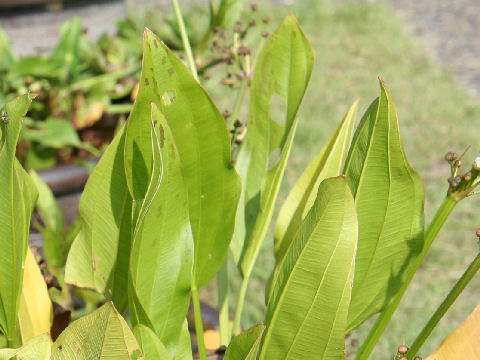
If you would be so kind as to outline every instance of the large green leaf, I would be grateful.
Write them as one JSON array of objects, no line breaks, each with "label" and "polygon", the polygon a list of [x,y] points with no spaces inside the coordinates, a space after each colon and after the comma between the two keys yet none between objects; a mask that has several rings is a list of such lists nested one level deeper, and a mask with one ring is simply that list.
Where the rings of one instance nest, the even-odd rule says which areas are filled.
[{"label": "large green leaf", "polygon": [[190,334],[188,328],[188,323],[186,318],[183,323],[183,325],[182,329],[178,343],[176,354],[174,359],[177,360],[192,360],[192,351]]},{"label": "large green leaf", "polygon": [[[275,202],[291,148],[297,124],[296,115],[310,78],[314,60],[314,54],[309,43],[293,15],[288,15],[271,37],[262,53],[257,66],[251,89],[250,113],[246,141],[239,155],[237,168],[241,174],[244,186],[241,203],[247,205],[238,209],[236,232],[232,247],[233,255],[237,262],[240,258],[240,268],[245,279],[249,277],[271,219]],[[286,105],[286,112],[276,119],[271,117],[276,99]],[[283,120],[284,124],[279,123]]]},{"label": "large green leaf", "polygon": [[149,328],[143,325],[139,324],[134,329],[134,333],[139,343],[145,358],[146,359],[172,360],[169,352],[154,332]]},{"label": "large green leaf", "polygon": [[228,347],[225,356],[225,360],[256,360],[258,351],[260,346],[262,335],[265,329],[265,326],[261,324],[254,326],[246,331],[234,337]]},{"label": "large green leaf", "polygon": [[67,259],[65,278],[66,282],[82,287],[92,288],[102,293],[109,299],[113,300],[118,310],[123,313],[126,309],[128,299],[127,294],[129,257],[131,244],[131,216],[132,200],[126,184],[123,157],[125,133],[123,128],[115,137],[90,176],[80,201],[79,209],[81,225],[80,231],[73,243]]},{"label": "large green leaf", "polygon": [[71,360],[75,359],[94,360],[137,360],[144,359],[139,346],[133,334],[123,318],[116,310],[112,303],[108,302],[94,312],[80,318],[69,325],[60,335],[52,346],[52,360]]},{"label": "large green leaf", "polygon": [[351,330],[382,309],[397,292],[402,283],[403,274],[423,247],[423,239],[424,219],[423,215],[424,197],[423,187],[419,177],[410,166],[405,156],[399,133],[396,110],[391,95],[380,80],[381,95],[369,107],[356,131],[345,166],[345,173],[354,196],[359,222],[359,241],[355,272],[355,279],[348,321],[347,331]]},{"label": "large green leaf", "polygon": [[193,259],[193,238],[190,225],[187,187],[182,173],[180,157],[171,131],[165,118],[156,105],[152,103],[151,121],[152,127],[153,166],[151,180],[141,207],[134,233],[130,262],[131,289],[134,293],[130,307],[133,322],[151,326],[162,342],[173,355],[182,327],[183,320],[187,314],[190,301],[190,287]]},{"label": "large green leaf", "polygon": [[21,348],[17,349],[0,349],[0,360],[51,360],[51,340],[49,334],[42,334],[32,339],[24,344]]},{"label": "large green leaf", "polygon": [[180,155],[182,166],[188,189],[190,219],[195,243],[194,282],[198,288],[205,284],[216,274],[225,257],[233,231],[236,207],[240,191],[240,183],[237,175],[230,162],[230,145],[228,132],[224,120],[208,95],[192,76],[182,62],[149,30],[144,31],[144,55],[140,89],[131,115],[127,124],[128,130],[125,151],[125,163],[127,168],[132,167],[131,171],[127,171],[127,183],[134,199],[144,199],[151,173],[151,161],[152,153],[150,137],[150,102],[155,102],[165,115],[174,137]]},{"label": "large green leaf", "polygon": [[22,125],[23,118],[29,109],[31,102],[30,95],[24,95],[13,100],[0,109],[2,119],[0,123],[0,133],[1,137],[0,148],[0,253],[0,328],[5,335],[13,340],[16,336],[16,324],[23,277],[23,270],[28,244],[30,218],[37,198],[37,192],[35,186],[28,175],[15,158],[16,147]]},{"label": "large green leaf", "polygon": [[344,333],[352,288],[357,237],[357,221],[354,201],[345,178],[342,176],[325,180],[320,184],[315,202],[310,210],[287,251],[274,276],[273,289],[268,305],[265,324],[267,328],[263,341],[260,359],[344,359]]},{"label": "large green leaf", "polygon": [[277,263],[281,261],[296,232],[315,200],[319,184],[326,178],[340,175],[346,159],[353,134],[358,106],[358,99],[351,106],[337,129],[328,142],[310,163],[302,174],[285,201],[279,213],[275,230],[275,254]]}]

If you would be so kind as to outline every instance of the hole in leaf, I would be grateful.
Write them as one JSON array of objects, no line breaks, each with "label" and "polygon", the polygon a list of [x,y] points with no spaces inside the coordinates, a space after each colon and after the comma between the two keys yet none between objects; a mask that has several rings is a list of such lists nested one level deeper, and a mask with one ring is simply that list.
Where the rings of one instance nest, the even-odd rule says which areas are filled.
[{"label": "hole in leaf", "polygon": [[268,163],[268,170],[271,170],[273,167],[277,165],[279,161],[281,156],[281,152],[280,148],[277,147],[274,151],[270,153]]},{"label": "hole in leaf", "polygon": [[161,97],[162,101],[165,106],[167,106],[171,105],[176,98],[176,94],[175,90],[167,90]]},{"label": "hole in leaf", "polygon": [[269,114],[271,119],[277,122],[282,125],[284,125],[286,121],[287,109],[286,103],[284,99],[279,95],[278,94],[274,94],[270,97],[269,108]]}]

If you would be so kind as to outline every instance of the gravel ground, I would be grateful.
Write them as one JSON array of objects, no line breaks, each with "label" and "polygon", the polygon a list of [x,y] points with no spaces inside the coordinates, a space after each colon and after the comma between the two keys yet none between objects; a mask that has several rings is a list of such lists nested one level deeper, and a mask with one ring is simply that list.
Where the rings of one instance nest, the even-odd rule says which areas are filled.
[{"label": "gravel ground", "polygon": [[398,12],[411,34],[420,38],[427,49],[435,60],[454,74],[460,83],[468,88],[475,97],[480,97],[480,0],[386,0],[386,2]]}]

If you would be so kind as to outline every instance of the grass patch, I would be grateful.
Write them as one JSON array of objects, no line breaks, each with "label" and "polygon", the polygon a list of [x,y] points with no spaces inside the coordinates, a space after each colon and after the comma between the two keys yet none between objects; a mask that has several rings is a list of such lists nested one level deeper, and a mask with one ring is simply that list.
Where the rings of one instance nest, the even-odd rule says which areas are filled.
[{"label": "grass patch", "polygon": [[[446,193],[449,168],[442,157],[450,150],[460,153],[469,143],[474,147],[465,158],[467,166],[479,150],[478,139],[480,105],[459,86],[449,73],[431,61],[419,42],[406,34],[404,28],[391,9],[381,4],[335,3],[328,1],[318,1],[311,4],[298,4],[287,7],[264,6],[260,11],[272,18],[270,31],[290,10],[296,15],[316,53],[316,62],[311,83],[300,116],[300,122],[280,195],[280,204],[308,163],[321,148],[355,98],[361,97],[359,115],[363,114],[369,104],[379,94],[378,75],[384,79],[397,105],[401,134],[408,158],[424,182],[426,193],[426,225]],[[473,258],[478,249],[474,234],[480,223],[479,198],[469,198],[459,205],[438,237],[371,359],[389,359],[403,341],[411,343],[457,279]],[[264,312],[264,284],[273,266],[273,243],[271,233],[267,238],[254,272],[247,297],[243,325],[249,326],[262,321]],[[421,355],[426,356],[438,346],[446,334],[458,326],[475,307],[480,286],[480,278],[476,278],[468,287],[439,325],[421,351]],[[355,332],[354,336],[361,344],[373,322],[368,322]],[[217,93],[214,97],[221,107],[233,101]],[[211,287],[204,292],[204,297],[213,300]],[[238,287],[238,281],[232,279],[232,287]]]}]

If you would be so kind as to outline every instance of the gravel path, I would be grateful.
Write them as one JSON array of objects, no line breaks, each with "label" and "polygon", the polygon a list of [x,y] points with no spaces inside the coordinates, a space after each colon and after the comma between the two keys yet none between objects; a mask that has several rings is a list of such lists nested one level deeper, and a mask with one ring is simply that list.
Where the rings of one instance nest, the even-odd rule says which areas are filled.
[{"label": "gravel path", "polygon": [[410,33],[420,38],[434,59],[453,73],[461,84],[467,87],[475,97],[480,97],[480,0],[386,0],[399,14],[404,21]]}]

